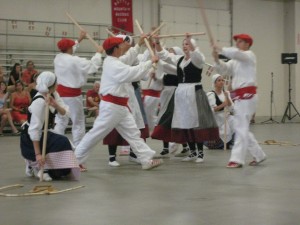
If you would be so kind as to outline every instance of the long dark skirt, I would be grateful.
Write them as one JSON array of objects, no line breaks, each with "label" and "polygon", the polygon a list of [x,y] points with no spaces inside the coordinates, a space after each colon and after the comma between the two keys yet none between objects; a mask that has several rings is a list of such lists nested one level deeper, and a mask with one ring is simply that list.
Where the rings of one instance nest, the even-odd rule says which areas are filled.
[{"label": "long dark skirt", "polygon": [[[44,169],[49,170],[49,174],[55,179],[71,174],[74,179],[79,179],[79,166],[76,158],[73,151],[70,143],[67,137],[48,131],[47,137],[46,152]],[[26,130],[21,133],[20,142],[21,152],[22,156],[30,162],[34,162],[36,161],[34,148],[33,143],[30,138]],[[43,134],[40,140],[40,148],[42,151],[43,139]]]},{"label": "long dark skirt", "polygon": [[174,92],[173,95],[170,100],[164,113],[159,120],[152,133],[151,136],[154,139],[161,140],[165,142],[171,142],[172,138],[172,126],[171,128],[172,123],[174,108]]}]

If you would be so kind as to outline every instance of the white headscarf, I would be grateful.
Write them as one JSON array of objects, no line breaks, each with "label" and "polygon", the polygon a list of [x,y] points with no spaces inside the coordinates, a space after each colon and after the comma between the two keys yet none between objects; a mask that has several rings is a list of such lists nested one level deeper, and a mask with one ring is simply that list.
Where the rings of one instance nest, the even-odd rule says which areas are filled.
[{"label": "white headscarf", "polygon": [[[197,48],[197,43],[195,39],[191,38],[191,42],[194,48]],[[186,39],[187,38],[183,39],[186,40]]]},{"label": "white headscarf", "polygon": [[48,93],[49,91],[49,87],[53,86],[56,81],[56,77],[55,74],[49,71],[44,71],[46,72],[43,72],[38,76],[37,81],[36,90],[41,93]]},{"label": "white headscarf", "polygon": [[184,55],[184,53],[182,49],[179,47],[175,46],[171,48],[174,50],[174,51],[176,55]]},{"label": "white headscarf", "polygon": [[119,34],[117,35],[116,36],[116,37],[123,38],[123,40],[127,39],[125,38],[128,37],[130,41],[129,42],[130,45],[132,45],[133,41],[132,37],[127,35]]},{"label": "white headscarf", "polygon": [[218,74],[214,74],[212,77],[212,83],[213,89],[215,87],[215,83],[218,78],[222,76],[223,75]]}]

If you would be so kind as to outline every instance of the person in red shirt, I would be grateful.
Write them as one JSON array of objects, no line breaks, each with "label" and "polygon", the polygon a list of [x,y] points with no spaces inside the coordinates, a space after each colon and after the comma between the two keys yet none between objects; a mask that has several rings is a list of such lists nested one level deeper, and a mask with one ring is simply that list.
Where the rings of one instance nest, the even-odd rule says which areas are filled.
[{"label": "person in red shirt", "polygon": [[23,83],[27,86],[28,84],[32,83],[32,77],[39,72],[33,68],[35,68],[34,63],[33,61],[29,60],[26,64],[26,69],[23,71],[21,79]]},{"label": "person in red shirt", "polygon": [[94,84],[93,89],[88,90],[86,94],[86,106],[89,111],[89,116],[93,116],[97,117],[99,113],[99,108],[100,98],[101,100],[99,93],[100,86],[100,82],[99,81],[95,81]]}]

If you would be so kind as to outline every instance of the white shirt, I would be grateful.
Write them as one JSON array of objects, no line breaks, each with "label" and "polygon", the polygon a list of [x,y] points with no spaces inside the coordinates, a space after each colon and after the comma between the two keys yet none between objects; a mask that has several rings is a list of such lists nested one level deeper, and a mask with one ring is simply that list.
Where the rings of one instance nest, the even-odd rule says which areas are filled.
[{"label": "white shirt", "polygon": [[96,73],[101,65],[102,61],[101,54],[97,53],[89,60],[76,56],[65,53],[60,53],[55,56],[54,62],[54,67],[55,73],[57,77],[57,83],[67,87],[74,88],[80,88],[86,84],[87,75],[92,73]]},{"label": "white shirt", "polygon": [[[215,93],[211,91],[209,92],[207,92],[207,94],[208,100],[213,112],[216,113],[223,113],[223,111],[214,111],[214,108],[217,107]],[[219,98],[222,103],[225,101],[225,95],[223,91],[222,91],[220,95],[217,94]],[[229,108],[228,106],[228,111],[232,111],[233,107],[233,103],[230,96],[230,94],[227,90],[228,97],[230,102],[231,102],[231,106]]]},{"label": "white shirt", "polygon": [[140,64],[136,66],[130,66],[124,63],[120,60],[127,61],[126,57],[122,56],[123,57],[118,58],[111,56],[107,56],[103,63],[103,71],[102,75],[101,82],[100,94],[105,95],[109,94],[120,97],[129,97],[128,90],[126,83],[136,82],[142,79],[147,75],[147,71],[151,68],[152,64],[150,60],[145,62],[140,62]]},{"label": "white shirt", "polygon": [[[43,98],[38,98],[32,102],[28,109],[31,114],[30,125],[29,123],[28,133],[32,141],[40,141],[41,135],[42,135],[43,127],[45,120],[45,110],[46,106],[45,99]],[[69,116],[69,110],[68,106],[66,106],[57,92],[54,92],[53,94],[56,102],[62,107],[66,110],[66,114],[61,116]],[[50,106],[49,108],[52,113],[56,110],[54,108]],[[43,94],[37,93],[36,96],[42,95]]]},{"label": "white shirt", "polygon": [[256,57],[254,53],[250,50],[242,51],[234,47],[223,47],[221,54],[231,59],[230,61],[226,62],[220,61],[220,64],[215,65],[216,70],[221,74],[226,75],[232,75],[232,88],[233,90],[244,87],[252,86],[256,86]]},{"label": "white shirt", "polygon": [[150,78],[147,80],[141,80],[140,85],[141,83],[141,89],[143,90],[152,89],[150,90],[161,91],[163,88],[163,79],[164,73],[162,65],[160,61],[157,64],[157,68],[155,71],[153,68],[148,71],[148,77],[150,77],[151,73],[155,73],[155,79],[151,79],[151,82],[149,87]]},{"label": "white shirt", "polygon": [[[180,66],[182,69],[188,65],[189,65],[190,62],[192,62],[194,66],[198,67],[199,69],[203,68],[204,62],[205,64],[205,59],[204,55],[200,52],[199,48],[195,48],[195,50],[194,51],[190,51],[190,57],[187,61],[184,56],[184,58],[180,64]],[[158,57],[167,63],[172,64],[176,66],[179,60],[182,56],[183,55],[174,55],[173,53],[169,53],[167,50],[163,49],[162,51],[157,53]]]}]

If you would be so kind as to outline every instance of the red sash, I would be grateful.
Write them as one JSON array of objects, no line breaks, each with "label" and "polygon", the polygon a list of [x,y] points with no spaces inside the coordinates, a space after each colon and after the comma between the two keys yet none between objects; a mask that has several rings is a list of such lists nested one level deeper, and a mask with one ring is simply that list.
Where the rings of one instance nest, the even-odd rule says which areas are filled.
[{"label": "red sash", "polygon": [[119,97],[108,94],[109,95],[102,96],[101,100],[113,103],[119,105],[123,106],[127,106],[128,100],[130,98],[123,97]]},{"label": "red sash", "polygon": [[80,96],[82,92],[81,89],[82,88],[72,88],[64,86],[60,84],[58,84],[57,89],[57,91],[61,97],[75,97]]},{"label": "red sash", "polygon": [[158,91],[150,89],[145,89],[147,90],[142,90],[143,97],[144,96],[150,96],[159,98],[160,96],[160,91]]},{"label": "red sash", "polygon": [[257,92],[256,93],[257,87],[255,86],[247,86],[249,87],[240,88],[230,92],[232,100],[245,99],[251,99]]}]

